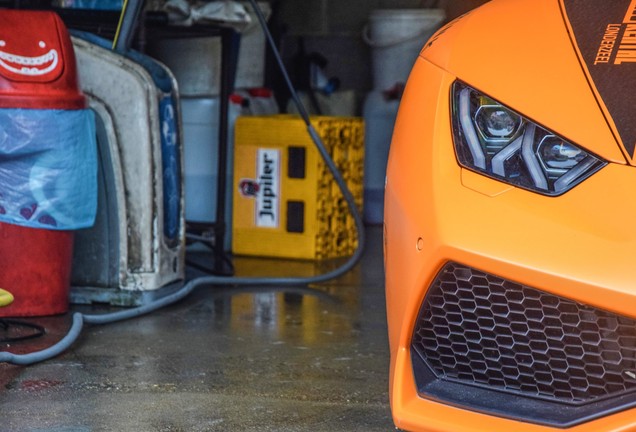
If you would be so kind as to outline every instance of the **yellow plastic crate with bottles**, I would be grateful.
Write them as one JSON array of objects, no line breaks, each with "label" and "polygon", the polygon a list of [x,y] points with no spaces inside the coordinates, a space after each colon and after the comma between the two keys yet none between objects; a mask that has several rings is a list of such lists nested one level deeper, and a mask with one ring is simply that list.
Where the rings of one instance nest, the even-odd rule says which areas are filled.
[{"label": "yellow plastic crate with bottles", "polygon": [[[233,195],[232,252],[239,255],[308,259],[324,259],[351,256],[357,247],[357,235],[354,220],[338,186],[307,132],[305,124],[300,117],[288,115],[238,117],[235,128]],[[310,120],[342,175],[361,212],[363,203],[364,140],[364,124],[362,118],[315,116]]]}]

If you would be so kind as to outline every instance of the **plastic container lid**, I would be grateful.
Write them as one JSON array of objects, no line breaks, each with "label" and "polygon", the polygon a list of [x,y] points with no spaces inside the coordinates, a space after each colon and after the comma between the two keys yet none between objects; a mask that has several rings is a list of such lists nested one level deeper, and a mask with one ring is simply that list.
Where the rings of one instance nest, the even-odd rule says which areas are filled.
[{"label": "plastic container lid", "polygon": [[0,108],[69,109],[80,109],[86,106],[85,99],[79,88],[77,77],[75,56],[68,33],[61,19],[55,13],[46,11],[4,10],[0,14]]}]

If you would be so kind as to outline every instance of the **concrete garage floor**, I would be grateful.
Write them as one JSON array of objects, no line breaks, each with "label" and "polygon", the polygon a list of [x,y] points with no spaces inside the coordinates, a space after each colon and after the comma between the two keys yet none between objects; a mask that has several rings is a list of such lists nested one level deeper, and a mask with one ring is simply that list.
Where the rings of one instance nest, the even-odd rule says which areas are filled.
[{"label": "concrete garage floor", "polygon": [[[140,431],[393,431],[387,395],[389,359],[383,286],[381,228],[373,227],[366,232],[368,245],[362,263],[350,273],[313,291],[279,292],[270,288],[239,289],[201,286],[191,296],[179,303],[142,318],[103,326],[86,326],[79,341],[68,351],[54,359],[28,367],[0,364],[0,430],[39,432]],[[325,269],[310,263],[270,260],[236,259],[235,264],[239,275],[306,275]],[[11,345],[0,345],[1,351],[26,352],[43,347],[60,338],[68,328],[69,316],[28,319],[47,327],[46,337]],[[97,312],[109,310],[102,307],[77,307],[73,310]],[[189,278],[198,274],[189,269]]]}]

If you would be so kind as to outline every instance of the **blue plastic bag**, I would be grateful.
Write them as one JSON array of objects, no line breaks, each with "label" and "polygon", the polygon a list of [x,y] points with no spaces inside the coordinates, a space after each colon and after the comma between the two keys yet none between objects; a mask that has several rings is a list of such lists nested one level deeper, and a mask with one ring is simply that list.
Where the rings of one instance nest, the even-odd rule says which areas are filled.
[{"label": "blue plastic bag", "polygon": [[72,230],[93,226],[97,209],[97,155],[94,113],[89,109],[75,110],[0,109],[0,221],[30,227],[63,230]]}]

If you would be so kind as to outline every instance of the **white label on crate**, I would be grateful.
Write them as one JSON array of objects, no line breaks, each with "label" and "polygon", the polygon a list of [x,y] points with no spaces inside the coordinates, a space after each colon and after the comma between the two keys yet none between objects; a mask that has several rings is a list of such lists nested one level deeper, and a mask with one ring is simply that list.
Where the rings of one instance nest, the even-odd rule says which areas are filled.
[{"label": "white label on crate", "polygon": [[258,149],[257,154],[257,181],[259,185],[259,189],[256,195],[255,218],[257,227],[278,228],[280,219],[280,184],[281,180],[280,157],[280,150],[270,149]]}]

